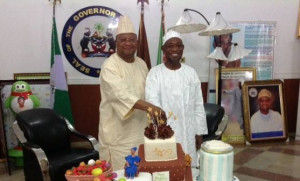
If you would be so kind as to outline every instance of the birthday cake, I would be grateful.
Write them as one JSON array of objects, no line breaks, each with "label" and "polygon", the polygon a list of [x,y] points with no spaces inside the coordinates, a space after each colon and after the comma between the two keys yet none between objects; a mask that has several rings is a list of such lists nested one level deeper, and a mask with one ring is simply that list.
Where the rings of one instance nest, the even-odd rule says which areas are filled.
[{"label": "birthday cake", "polygon": [[[145,129],[144,136],[145,134],[144,144],[140,145],[139,148],[138,154],[141,159],[140,162],[139,169],[141,172],[158,173],[162,174],[167,172],[169,176],[163,175],[170,178],[167,180],[174,181],[181,181],[185,180],[187,181],[192,180],[192,176],[190,164],[180,144],[176,142],[174,132],[171,127],[167,125],[167,121],[162,120],[160,116],[155,113],[155,118],[148,115],[148,125]],[[190,162],[192,160],[188,157]]]},{"label": "birthday cake", "polygon": [[201,145],[200,156],[200,180],[203,181],[232,181],[233,179],[233,162],[234,158],[233,147],[230,145],[221,141],[217,140],[214,140],[205,142]]},{"label": "birthday cake", "polygon": [[155,111],[154,116],[150,116],[151,111],[151,109],[149,114],[148,112],[148,125],[145,129],[144,136],[145,134],[144,140],[145,160],[148,161],[165,161],[176,160],[177,158],[177,149],[176,142],[174,134],[174,132],[171,127],[167,125],[167,121],[163,120],[160,115],[156,112]]},{"label": "birthday cake", "polygon": [[141,173],[142,172],[148,172],[152,174],[156,172],[165,172],[165,171],[169,172],[169,180],[172,181],[184,181],[182,180],[188,181],[192,181],[192,173],[191,168],[187,163],[185,154],[180,144],[178,142],[176,145],[177,155],[177,159],[169,161],[146,161],[145,158],[145,153],[144,146],[143,144],[139,146],[138,155],[139,155],[141,159],[139,168]]}]

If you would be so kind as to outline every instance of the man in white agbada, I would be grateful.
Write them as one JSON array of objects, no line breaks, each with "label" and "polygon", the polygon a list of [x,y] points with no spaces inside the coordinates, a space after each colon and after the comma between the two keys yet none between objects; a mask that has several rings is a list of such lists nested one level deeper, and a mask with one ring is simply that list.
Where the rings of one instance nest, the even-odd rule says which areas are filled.
[{"label": "man in white agbada", "polygon": [[175,133],[176,142],[180,142],[186,154],[189,154],[192,158],[192,166],[197,166],[196,143],[198,150],[203,140],[201,135],[207,134],[207,129],[206,116],[203,104],[203,100],[200,81],[197,74],[194,69],[180,62],[183,52],[184,46],[179,33],[170,30],[163,39],[164,44],[162,48],[166,59],[164,63],[154,67],[150,71],[147,77],[145,90],[146,94],[146,101],[147,101],[163,109],[168,113],[172,112],[174,116],[173,116],[166,122],[171,126]]},{"label": "man in white agbada", "polygon": [[256,113],[255,112],[251,118],[251,133],[272,132],[279,131],[283,131],[284,126],[283,125],[283,119],[280,113],[276,111],[270,109],[272,104],[272,93],[266,89],[263,89],[259,92],[258,97],[259,109]]},{"label": "man in white agbada", "polygon": [[101,101],[99,111],[100,109],[99,138],[100,148],[99,153],[102,160],[111,161],[114,170],[123,169],[125,164],[125,156],[129,155],[132,147],[138,147],[143,141],[143,137],[144,129],[147,125],[146,111],[150,106],[154,112],[155,111],[161,112],[165,115],[164,111],[153,105],[144,101],[145,81],[148,71],[146,64],[143,60],[135,56],[135,54],[137,47],[137,37],[131,20],[127,17],[121,17],[118,26],[116,40],[117,53],[113,54],[103,63],[100,78],[100,83]]}]

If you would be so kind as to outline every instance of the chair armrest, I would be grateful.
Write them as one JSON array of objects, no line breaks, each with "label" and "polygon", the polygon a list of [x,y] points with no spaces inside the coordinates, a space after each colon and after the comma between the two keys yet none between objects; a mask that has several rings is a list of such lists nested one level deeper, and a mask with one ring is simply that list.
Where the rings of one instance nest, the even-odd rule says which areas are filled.
[{"label": "chair armrest", "polygon": [[48,159],[45,153],[41,148],[36,145],[32,145],[32,144],[25,143],[24,146],[27,149],[31,150],[35,155],[39,163],[41,169],[44,174],[44,172],[48,173],[49,171],[49,164]]},{"label": "chair armrest", "polygon": [[225,130],[227,126],[228,121],[228,117],[229,116],[225,115],[224,116],[219,125],[218,126],[217,132],[216,130],[215,134],[217,137],[217,139],[220,139]]},{"label": "chair armrest", "polygon": [[224,108],[219,105],[211,103],[204,103],[204,106],[206,114],[208,130],[208,134],[203,136],[204,141],[219,139],[221,139],[221,137],[227,125],[228,119],[226,122],[226,118],[224,121]]},{"label": "chair armrest", "polygon": [[41,169],[42,170],[43,180],[49,180],[49,164],[48,159],[44,151],[41,149],[39,145],[36,145],[32,143],[28,142],[24,135],[23,131],[21,130],[16,120],[13,124],[13,129],[18,139],[21,143],[25,149],[32,151],[35,155],[37,159]]},{"label": "chair armrest", "polygon": [[34,144],[30,142],[24,142],[26,143],[22,143],[22,144],[26,149],[31,150],[34,148],[35,149],[41,149],[39,145]]},{"label": "chair armrest", "polygon": [[66,118],[65,121],[70,132],[74,135],[78,137],[88,141],[90,143],[94,150],[99,151],[100,147],[100,146],[97,140],[93,136],[89,135],[85,135],[81,133],[76,130],[75,129]]},{"label": "chair armrest", "polygon": [[14,121],[13,125],[13,129],[15,134],[20,142],[23,144],[27,142],[27,139],[25,137],[23,132],[20,128],[17,122],[18,121]]}]

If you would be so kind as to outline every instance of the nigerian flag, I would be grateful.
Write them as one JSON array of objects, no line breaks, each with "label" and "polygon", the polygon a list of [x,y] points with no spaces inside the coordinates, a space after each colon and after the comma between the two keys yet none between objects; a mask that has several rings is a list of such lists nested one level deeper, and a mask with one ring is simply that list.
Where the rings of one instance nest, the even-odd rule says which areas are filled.
[{"label": "nigerian flag", "polygon": [[53,88],[51,100],[53,105],[53,110],[55,111],[69,120],[72,125],[74,125],[74,123],[71,108],[70,99],[69,97],[67,84],[62,59],[61,53],[58,41],[56,25],[55,16],[53,16],[52,32],[51,47],[51,68],[50,79],[50,83]]}]

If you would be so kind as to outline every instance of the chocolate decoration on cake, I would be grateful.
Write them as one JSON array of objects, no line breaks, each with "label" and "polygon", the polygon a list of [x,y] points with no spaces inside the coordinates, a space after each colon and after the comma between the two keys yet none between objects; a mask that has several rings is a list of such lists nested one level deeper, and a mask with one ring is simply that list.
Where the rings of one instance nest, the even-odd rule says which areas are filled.
[{"label": "chocolate decoration on cake", "polygon": [[174,132],[170,126],[165,124],[161,125],[160,125],[157,130],[157,137],[161,139],[165,139],[169,138],[173,136]]},{"label": "chocolate decoration on cake", "polygon": [[[156,111],[155,111],[153,116],[151,108],[148,108],[148,115],[147,113],[148,121],[148,125],[145,129],[144,134],[147,138],[152,139],[152,140],[158,138],[162,139],[166,139],[170,138],[174,135],[174,131],[172,129],[168,124],[167,126],[167,119],[165,122],[161,117],[161,113],[159,113]],[[171,112],[170,111],[168,119],[173,116],[173,113]],[[175,120],[175,115],[174,118]]]},{"label": "chocolate decoration on cake", "polygon": [[144,134],[147,138],[151,139],[155,139],[156,137],[156,131],[154,126],[153,123],[150,123],[148,127],[145,128]]}]

